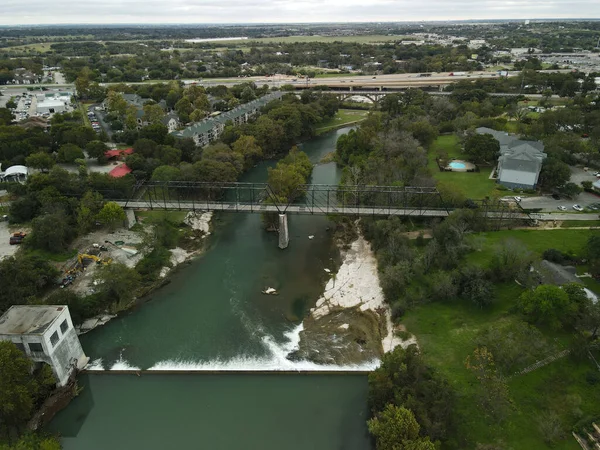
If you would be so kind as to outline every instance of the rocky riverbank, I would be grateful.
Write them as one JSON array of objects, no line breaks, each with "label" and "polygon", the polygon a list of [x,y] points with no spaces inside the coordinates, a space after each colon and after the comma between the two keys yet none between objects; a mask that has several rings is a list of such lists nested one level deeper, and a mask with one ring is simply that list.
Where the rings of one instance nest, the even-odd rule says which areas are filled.
[{"label": "rocky riverbank", "polygon": [[[152,288],[146,291],[144,295],[148,295],[149,293],[165,284],[168,274],[181,265],[202,254],[204,250],[204,246],[194,246],[200,249],[186,249],[179,247],[170,250],[171,254],[169,261],[169,265],[162,268],[157,279]],[[184,219],[185,224],[190,227],[193,231],[198,233],[198,239],[206,239],[211,233],[211,221],[213,216],[213,212],[194,212],[190,211]],[[81,324],[76,327],[78,335],[84,334],[100,326],[104,325],[117,316],[114,314],[102,314],[86,320]],[[134,264],[131,258],[126,264],[132,268],[142,258],[142,252],[141,251],[136,259]],[[126,311],[138,303],[135,301],[118,312]],[[143,249],[149,252],[153,249]]]},{"label": "rocky riverbank", "polygon": [[343,261],[338,272],[331,277],[322,296],[305,320],[298,350],[291,357],[301,359],[308,359],[319,363],[336,364],[359,363],[381,358],[384,352],[388,352],[399,345],[404,347],[417,342],[413,337],[405,341],[396,335],[391,317],[391,310],[384,300],[384,296],[380,286],[377,268],[377,262],[369,243],[360,235],[342,255]]}]

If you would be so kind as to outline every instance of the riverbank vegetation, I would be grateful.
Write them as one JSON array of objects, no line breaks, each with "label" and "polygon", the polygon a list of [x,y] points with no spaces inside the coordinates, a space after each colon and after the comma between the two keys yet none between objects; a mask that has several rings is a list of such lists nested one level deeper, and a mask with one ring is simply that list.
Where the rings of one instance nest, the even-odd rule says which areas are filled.
[{"label": "riverbank vegetation", "polygon": [[0,347],[0,450],[59,450],[61,446],[56,438],[33,434],[24,434],[27,429],[27,423],[35,411],[47,397],[56,383],[49,365],[43,364],[40,369],[33,370],[33,362],[26,357],[12,342],[2,341]]},{"label": "riverbank vegetation", "polygon": [[[600,240],[591,230],[496,230],[501,227],[468,201],[478,195],[495,196],[493,181],[463,181],[464,189],[456,189],[460,181],[448,182],[431,162],[453,156],[470,157],[460,148],[461,136],[470,136],[469,130],[486,123],[502,129],[497,117],[514,103],[503,100],[465,98],[471,91],[445,99],[433,99],[422,93],[409,92],[397,98],[389,95],[380,105],[381,112],[371,114],[358,129],[339,139],[335,158],[344,166],[343,183],[412,186],[437,186],[448,204],[462,207],[442,222],[432,221],[421,224],[426,230],[416,239],[409,239],[408,226],[399,218],[380,219],[362,218],[359,225],[377,255],[381,287],[393,312],[394,322],[416,336],[419,347],[411,349],[430,373],[443,380],[454,400],[451,413],[455,421],[445,436],[431,434],[430,420],[409,404],[411,400],[396,394],[374,407],[372,398],[379,382],[391,389],[404,366],[391,370],[388,383],[379,380],[388,370],[388,361],[405,358],[400,348],[385,357],[381,369],[370,377],[371,429],[379,449],[386,448],[386,433],[414,433],[410,411],[419,425],[419,437],[438,441],[442,448],[577,448],[569,433],[599,416],[598,368],[590,357],[600,358],[597,331],[600,326],[600,303],[588,296],[582,287],[598,288],[592,277],[577,279],[562,266],[577,265],[581,271],[595,273],[596,245]],[[563,131],[543,135],[550,142],[565,139]],[[503,226],[510,228],[519,224],[508,220]],[[479,173],[459,174],[477,179]],[[450,129],[458,135],[442,134]],[[566,108],[579,109],[573,103]]]}]

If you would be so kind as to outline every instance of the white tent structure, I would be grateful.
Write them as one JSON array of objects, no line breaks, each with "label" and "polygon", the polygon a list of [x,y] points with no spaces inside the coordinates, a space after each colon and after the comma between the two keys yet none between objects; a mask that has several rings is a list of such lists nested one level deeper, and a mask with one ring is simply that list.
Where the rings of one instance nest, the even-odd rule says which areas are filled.
[{"label": "white tent structure", "polygon": [[8,168],[3,173],[1,170],[1,164],[0,167],[0,181],[4,181],[7,182],[12,181],[16,181],[21,182],[26,180],[28,175],[28,168],[22,165],[18,165],[12,166]]}]

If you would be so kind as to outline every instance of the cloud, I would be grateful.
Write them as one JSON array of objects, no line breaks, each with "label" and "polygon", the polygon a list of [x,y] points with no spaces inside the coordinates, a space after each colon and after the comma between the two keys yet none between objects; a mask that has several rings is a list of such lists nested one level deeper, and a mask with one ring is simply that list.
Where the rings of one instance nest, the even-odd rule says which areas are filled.
[{"label": "cloud", "polygon": [[130,23],[134,24],[155,23],[266,23],[347,22],[437,20],[500,19],[600,17],[600,2],[596,0],[581,0],[572,2],[567,0],[511,0],[507,1],[487,0],[429,0],[415,4],[415,0],[188,0],[93,0],[89,1],[73,0],[0,0],[0,24],[7,25],[25,24]]}]

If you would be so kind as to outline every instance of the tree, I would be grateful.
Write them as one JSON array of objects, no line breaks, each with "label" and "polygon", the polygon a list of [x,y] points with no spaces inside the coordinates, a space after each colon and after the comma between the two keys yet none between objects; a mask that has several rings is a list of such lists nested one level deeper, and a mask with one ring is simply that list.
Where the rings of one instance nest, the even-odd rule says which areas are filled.
[{"label": "tree", "polygon": [[420,427],[411,411],[403,407],[399,407],[392,404],[388,404],[383,411],[367,422],[370,433],[375,437],[377,450],[400,450],[404,449],[417,450],[436,450],[435,446],[428,437],[423,438],[419,436]]},{"label": "tree", "polygon": [[491,162],[497,159],[500,149],[499,143],[491,134],[473,134],[466,139],[464,147],[465,153],[472,159],[477,162]]},{"label": "tree", "polygon": [[77,220],[78,228],[81,233],[89,232],[93,227],[96,221],[96,217],[102,207],[103,199],[102,195],[93,191],[87,191],[80,200],[80,204],[77,210]]},{"label": "tree", "polygon": [[489,272],[494,279],[502,282],[524,277],[528,271],[534,259],[532,254],[523,246],[518,242],[514,240],[503,240],[497,247],[492,257]]},{"label": "tree", "polygon": [[98,140],[95,140],[90,142],[85,146],[85,150],[89,158],[102,158],[107,150],[107,145],[102,142]]},{"label": "tree", "polygon": [[233,151],[243,155],[245,161],[245,165],[247,168],[252,166],[255,163],[262,157],[263,153],[261,147],[257,144],[256,139],[252,136],[242,135],[233,143],[232,147]]},{"label": "tree", "polygon": [[151,179],[153,181],[175,181],[181,179],[181,171],[176,167],[169,166],[167,165],[163,165],[158,167],[153,171]]},{"label": "tree", "polygon": [[567,317],[572,315],[576,309],[575,305],[571,302],[568,295],[564,290],[557,286],[551,285],[540,285],[534,290],[528,290],[522,293],[518,301],[518,306],[522,313],[532,322],[548,324],[554,328],[560,328],[561,324]]},{"label": "tree", "polygon": [[492,283],[486,279],[484,271],[480,267],[466,266],[461,269],[459,276],[459,294],[475,303],[478,307],[482,308],[491,304],[494,299]]},{"label": "tree", "polygon": [[12,98],[6,102],[5,107],[11,110],[13,110],[17,108],[17,104]]},{"label": "tree", "polygon": [[202,110],[198,109],[195,109],[189,116],[189,120],[192,122],[198,122],[200,121],[206,117],[206,112]]},{"label": "tree", "polygon": [[56,383],[54,379],[48,372],[49,366],[36,375],[31,374],[32,362],[10,341],[0,341],[0,387],[0,430],[9,436],[15,429],[19,430],[30,417],[40,394],[46,394],[49,386]]},{"label": "tree", "polygon": [[574,183],[570,182],[569,182],[565,184],[560,188],[560,192],[565,196],[569,198],[573,198],[580,194],[583,190],[583,188]]},{"label": "tree", "polygon": [[380,367],[369,374],[369,391],[368,396],[369,406],[374,416],[382,411],[391,403],[411,410],[421,427],[420,436],[430,436],[432,440],[444,440],[453,428],[453,408],[455,399],[453,390],[447,381],[425,364],[416,346],[412,345],[405,349],[399,346],[392,351],[384,354]]},{"label": "tree", "polygon": [[127,112],[128,103],[123,97],[121,93],[114,91],[110,91],[108,94],[107,101],[108,111],[116,113],[119,117],[123,117]]},{"label": "tree", "polygon": [[162,123],[163,117],[164,119],[165,114],[161,106],[157,104],[148,104],[143,106],[144,114],[142,119],[150,124],[158,124]]},{"label": "tree", "polygon": [[76,159],[81,159],[85,157],[85,156],[81,148],[74,144],[64,144],[59,148],[58,153],[58,161],[65,163],[74,163]]},{"label": "tree", "polygon": [[466,358],[465,363],[466,368],[472,371],[475,375],[480,384],[480,405],[482,410],[494,420],[501,421],[506,417],[510,403],[507,384],[497,372],[492,353],[485,347],[477,347],[473,353]]},{"label": "tree", "polygon": [[130,301],[134,298],[134,294],[140,283],[140,275],[133,269],[119,263],[114,262],[106,266],[102,266],[99,272],[99,295],[109,304],[122,303]]},{"label": "tree", "polygon": [[549,190],[562,187],[570,180],[571,174],[569,166],[563,162],[553,157],[549,157],[544,160],[539,177],[539,184],[545,189]]},{"label": "tree", "polygon": [[40,170],[46,172],[55,165],[55,161],[53,157],[45,152],[42,151],[30,154],[25,160],[26,165],[29,167],[35,168]]},{"label": "tree", "polygon": [[125,213],[122,207],[115,202],[106,202],[100,211],[97,216],[98,221],[112,229],[118,224],[122,224],[126,217]]},{"label": "tree", "polygon": [[74,236],[71,230],[66,214],[62,211],[57,211],[52,213],[47,213],[37,217],[32,222],[32,233],[25,241],[27,245],[31,245],[35,248],[55,253],[58,253],[65,250],[68,244]]}]

